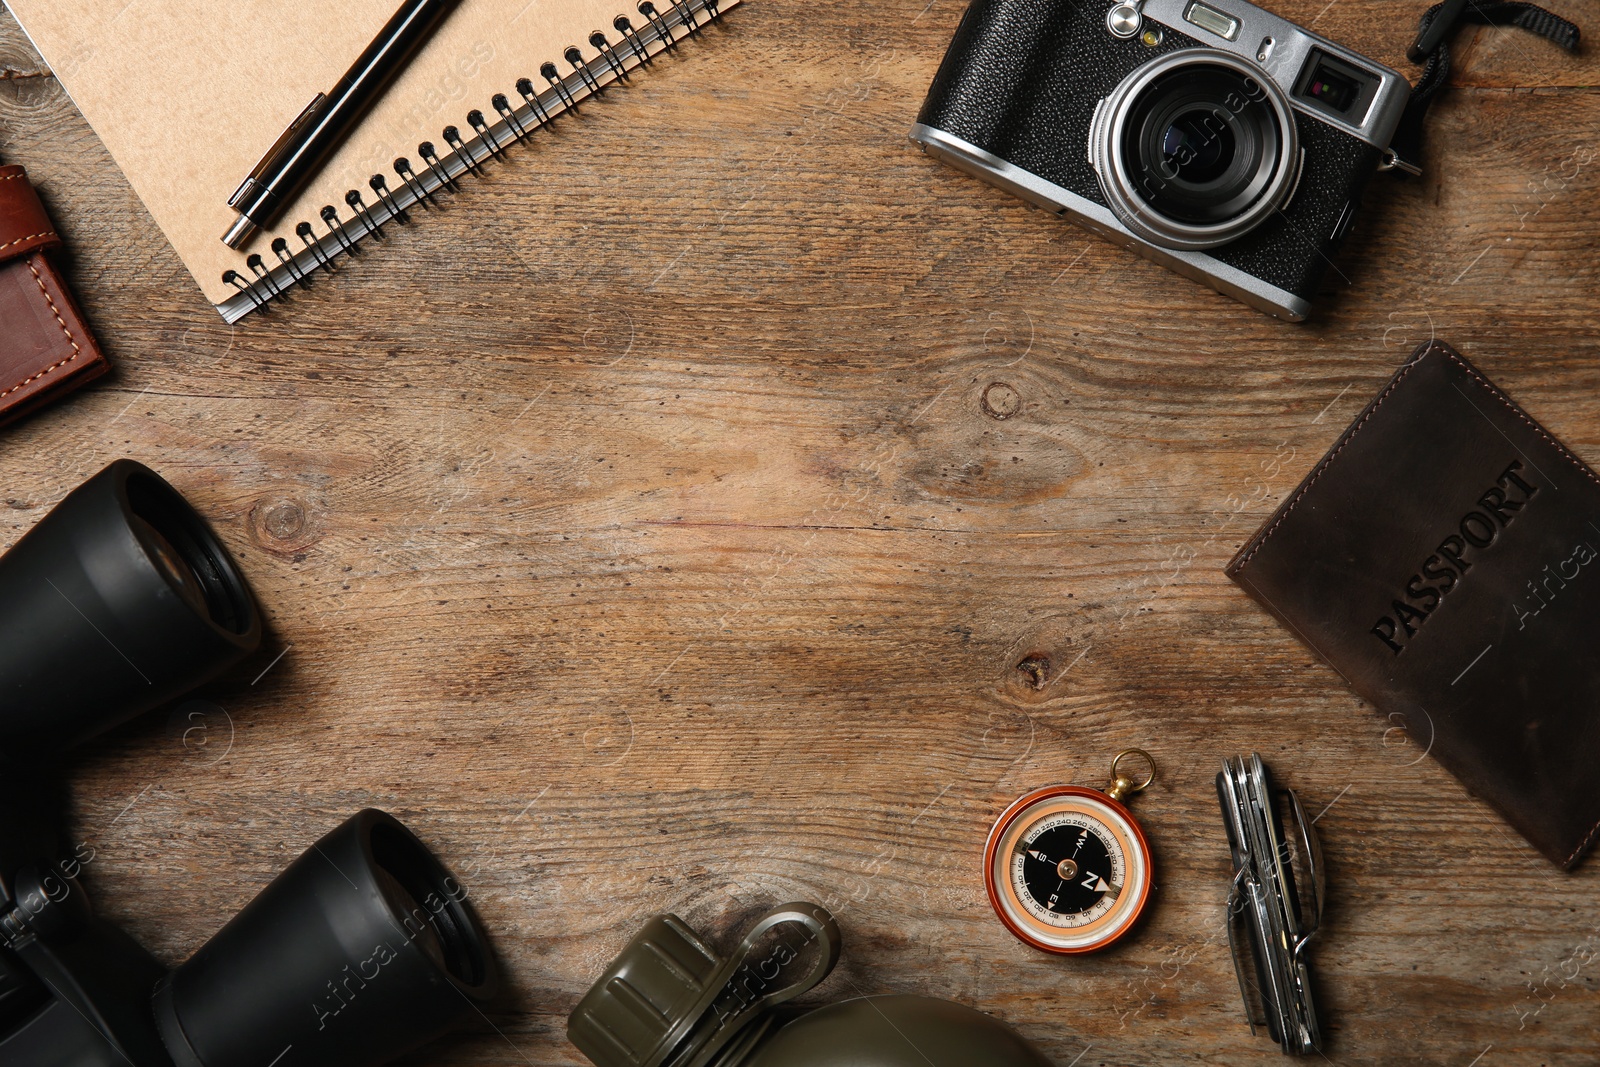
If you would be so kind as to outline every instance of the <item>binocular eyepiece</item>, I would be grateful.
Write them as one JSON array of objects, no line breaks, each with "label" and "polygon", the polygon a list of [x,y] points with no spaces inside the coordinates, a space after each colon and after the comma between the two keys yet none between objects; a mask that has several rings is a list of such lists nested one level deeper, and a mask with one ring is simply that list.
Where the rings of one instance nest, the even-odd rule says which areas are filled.
[{"label": "binocular eyepiece", "polygon": [[367,808],[336,828],[298,858],[189,959],[163,978],[154,992],[154,1011],[160,1035],[175,1067],[265,1067],[278,1056],[277,1067],[367,1067],[385,1062],[468,1022],[495,990],[496,972],[485,933],[460,884],[411,832],[391,815]]},{"label": "binocular eyepiece", "polygon": [[234,561],[206,522],[166,481],[141,464],[120,459],[73,491],[0,559],[0,766],[8,780],[7,811],[0,811],[0,1063],[18,1067],[374,1067],[468,1022],[498,989],[497,965],[466,891],[421,841],[395,818],[373,808],[360,811],[311,846],[186,962],[170,971],[116,926],[92,914],[75,876],[81,863],[61,857],[54,792],[39,768],[59,753],[222,674],[260,646],[260,610]]},{"label": "binocular eyepiece", "polygon": [[0,751],[28,760],[60,752],[207,682],[258,648],[261,640],[261,619],[253,597],[230,555],[206,523],[174,488],[150,469],[131,460],[117,460],[72,492],[0,559]]}]

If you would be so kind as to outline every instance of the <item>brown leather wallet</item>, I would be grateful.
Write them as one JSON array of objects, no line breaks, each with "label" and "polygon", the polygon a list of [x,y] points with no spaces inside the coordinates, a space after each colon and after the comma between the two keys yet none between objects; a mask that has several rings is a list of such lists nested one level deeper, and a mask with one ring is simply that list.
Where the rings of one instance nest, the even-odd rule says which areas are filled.
[{"label": "brown leather wallet", "polygon": [[0,423],[7,422],[103,374],[110,367],[79,311],[63,279],[48,256],[63,244],[22,166],[0,166]]},{"label": "brown leather wallet", "polygon": [[1600,626],[1600,478],[1452,347],[1437,339],[1419,348],[1228,567],[1229,575],[1339,671],[1357,692],[1507,819],[1553,862],[1571,868],[1600,835],[1600,664],[1592,651]]}]

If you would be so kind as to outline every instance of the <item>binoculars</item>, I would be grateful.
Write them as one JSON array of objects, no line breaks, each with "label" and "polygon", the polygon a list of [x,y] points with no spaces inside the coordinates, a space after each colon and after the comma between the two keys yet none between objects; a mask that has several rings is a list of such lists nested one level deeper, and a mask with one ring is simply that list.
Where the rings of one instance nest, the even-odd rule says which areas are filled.
[{"label": "binoculars", "polygon": [[0,814],[0,1064],[28,1067],[374,1067],[465,1024],[496,993],[499,973],[484,930],[461,885],[414,834],[381,810],[364,809],[325,835],[268,885],[189,960],[174,968],[164,966],[121,929],[94,914],[77,879],[84,857],[64,851],[66,803],[50,765],[64,751],[216,677],[260,647],[261,613],[237,566],[205,521],[166,481],[139,463],[119,459],[72,492],[0,559],[0,772],[7,786]]}]

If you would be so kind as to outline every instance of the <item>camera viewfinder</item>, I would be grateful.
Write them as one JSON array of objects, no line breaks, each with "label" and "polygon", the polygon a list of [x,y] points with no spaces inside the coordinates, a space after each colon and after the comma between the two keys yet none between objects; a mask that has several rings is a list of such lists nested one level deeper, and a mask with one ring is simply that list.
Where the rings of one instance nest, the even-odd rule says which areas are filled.
[{"label": "camera viewfinder", "polygon": [[1362,122],[1379,85],[1379,77],[1318,49],[1312,51],[1294,93],[1295,98],[1325,113],[1356,126]]}]

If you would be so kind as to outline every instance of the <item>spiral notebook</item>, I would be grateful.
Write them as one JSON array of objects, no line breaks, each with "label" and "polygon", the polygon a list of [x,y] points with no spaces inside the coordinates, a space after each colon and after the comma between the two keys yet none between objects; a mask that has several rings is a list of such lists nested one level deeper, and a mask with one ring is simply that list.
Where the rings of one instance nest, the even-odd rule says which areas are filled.
[{"label": "spiral notebook", "polygon": [[212,303],[230,323],[335,269],[339,258],[389,221],[415,221],[420,208],[547,123],[693,36],[739,0],[463,0],[274,229],[260,233],[242,253],[231,250],[220,239],[235,215],[226,202],[263,153],[315,95],[333,85],[394,12],[396,0],[4,0],[109,151]]}]

